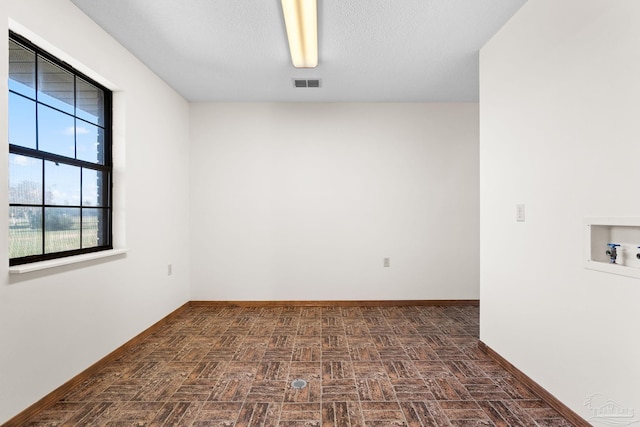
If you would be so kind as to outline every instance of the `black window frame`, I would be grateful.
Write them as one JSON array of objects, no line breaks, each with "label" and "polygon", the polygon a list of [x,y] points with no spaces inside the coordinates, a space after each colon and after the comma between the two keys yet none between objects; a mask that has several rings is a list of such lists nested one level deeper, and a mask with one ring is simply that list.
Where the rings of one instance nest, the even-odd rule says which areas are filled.
[{"label": "black window frame", "polygon": [[[95,163],[39,150],[37,142],[35,149],[9,144],[9,153],[32,158],[42,160],[42,185],[41,204],[17,203],[9,203],[9,207],[22,207],[41,208],[41,220],[42,254],[11,258],[11,253],[8,265],[12,266],[63,258],[71,256],[97,252],[113,249],[113,162],[112,151],[113,147],[112,130],[112,91],[85,74],[36,45],[26,38],[10,30],[8,41],[12,41],[34,52],[35,94],[33,99],[8,88],[8,94],[15,94],[35,103],[36,109],[40,105],[55,109],[73,117],[75,121],[80,120],[87,123],[91,123],[78,116],[75,106],[77,102],[76,83],[79,78],[103,91],[104,113],[104,127],[100,126],[104,132],[103,164]],[[45,203],[45,165],[47,161],[81,168],[103,172],[107,182],[102,182],[101,193],[102,207],[84,206],[83,197],[79,198],[79,205],[71,205],[49,204]],[[74,113],[70,114],[38,100],[38,56],[72,74],[74,83]],[[47,253],[45,248],[46,240],[45,215],[46,208],[63,208],[80,209],[79,217],[80,249],[67,250]],[[84,208],[99,209],[104,213],[102,223],[106,228],[100,236],[107,241],[97,246],[83,248],[82,230],[83,212]],[[36,142],[38,139],[38,116],[36,111]],[[77,151],[77,134],[74,134],[74,141]],[[80,178],[80,188],[82,188],[82,172]]]}]

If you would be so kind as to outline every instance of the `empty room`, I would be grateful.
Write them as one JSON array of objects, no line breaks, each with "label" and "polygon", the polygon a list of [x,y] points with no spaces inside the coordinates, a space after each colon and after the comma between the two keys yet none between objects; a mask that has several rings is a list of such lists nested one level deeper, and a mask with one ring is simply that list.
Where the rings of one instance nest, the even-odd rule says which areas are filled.
[{"label": "empty room", "polygon": [[0,3],[6,40],[1,51],[0,131],[7,145],[0,156],[0,197],[7,209],[0,222],[0,340],[0,426],[608,426],[640,424],[640,202],[637,173],[640,156],[640,3],[636,0],[250,0],[7,0]]}]

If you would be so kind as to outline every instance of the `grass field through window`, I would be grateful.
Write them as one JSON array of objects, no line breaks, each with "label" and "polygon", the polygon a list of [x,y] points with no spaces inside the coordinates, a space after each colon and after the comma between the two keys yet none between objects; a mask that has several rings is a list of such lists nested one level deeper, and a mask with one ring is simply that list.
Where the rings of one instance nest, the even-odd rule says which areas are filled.
[{"label": "grass field through window", "polygon": [[[79,216],[70,217],[69,228],[61,230],[45,230],[44,236],[45,242],[45,253],[58,252],[86,248],[95,247],[99,245],[98,233],[98,218],[95,216],[85,216],[82,222],[82,234],[80,229],[81,223]],[[11,218],[9,232],[9,253],[11,258],[17,258],[27,256],[43,254],[42,243],[43,235],[41,227],[33,227],[31,223],[26,219],[19,219]],[[82,245],[79,243],[82,235]]]}]

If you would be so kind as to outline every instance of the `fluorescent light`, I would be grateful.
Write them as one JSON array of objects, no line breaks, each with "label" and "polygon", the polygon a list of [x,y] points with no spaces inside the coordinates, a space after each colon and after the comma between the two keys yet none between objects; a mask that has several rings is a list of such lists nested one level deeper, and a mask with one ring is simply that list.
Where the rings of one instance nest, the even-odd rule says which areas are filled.
[{"label": "fluorescent light", "polygon": [[292,62],[294,67],[299,68],[313,68],[317,66],[318,62],[317,19],[317,5],[316,0],[281,0]]}]

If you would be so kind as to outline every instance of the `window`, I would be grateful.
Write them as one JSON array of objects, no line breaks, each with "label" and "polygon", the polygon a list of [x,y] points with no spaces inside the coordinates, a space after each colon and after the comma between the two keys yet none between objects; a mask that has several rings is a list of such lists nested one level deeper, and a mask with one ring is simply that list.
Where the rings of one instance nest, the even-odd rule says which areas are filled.
[{"label": "window", "polygon": [[10,266],[103,250],[112,248],[111,225],[111,190],[112,172],[111,149],[111,91],[14,33],[9,33],[9,244]]}]

